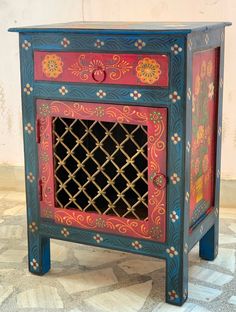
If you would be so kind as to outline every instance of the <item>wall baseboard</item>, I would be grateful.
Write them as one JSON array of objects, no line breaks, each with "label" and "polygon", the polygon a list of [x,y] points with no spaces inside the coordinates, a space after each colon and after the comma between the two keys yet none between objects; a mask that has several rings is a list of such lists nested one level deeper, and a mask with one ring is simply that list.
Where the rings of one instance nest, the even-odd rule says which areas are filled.
[{"label": "wall baseboard", "polygon": [[[24,192],[25,190],[24,166],[14,166],[0,165],[0,191],[11,191]],[[221,197],[220,202],[221,206],[226,207],[235,207],[236,209],[236,180],[221,180]]]}]

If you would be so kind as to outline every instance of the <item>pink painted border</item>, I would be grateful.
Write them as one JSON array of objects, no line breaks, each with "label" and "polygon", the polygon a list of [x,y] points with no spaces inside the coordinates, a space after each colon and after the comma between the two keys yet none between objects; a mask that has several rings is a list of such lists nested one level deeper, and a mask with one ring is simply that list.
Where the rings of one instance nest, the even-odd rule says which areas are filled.
[{"label": "pink painted border", "polygon": [[[166,188],[159,190],[153,185],[152,178],[154,174],[159,173],[166,175],[166,145],[167,123],[167,109],[163,108],[156,108],[106,104],[100,104],[43,100],[37,100],[37,117],[40,122],[40,142],[38,150],[39,154],[39,172],[42,182],[43,196],[40,204],[41,212],[41,217],[52,218],[56,223],[93,230],[118,234],[140,238],[150,239],[161,242],[165,242],[166,222]],[[68,209],[56,208],[55,201],[53,172],[52,129],[52,118],[57,116],[71,118],[126,123],[147,125],[148,129],[148,176],[149,180],[148,189],[148,202],[149,206],[148,221],[143,221],[132,219],[122,218],[114,216],[101,215]]]}]

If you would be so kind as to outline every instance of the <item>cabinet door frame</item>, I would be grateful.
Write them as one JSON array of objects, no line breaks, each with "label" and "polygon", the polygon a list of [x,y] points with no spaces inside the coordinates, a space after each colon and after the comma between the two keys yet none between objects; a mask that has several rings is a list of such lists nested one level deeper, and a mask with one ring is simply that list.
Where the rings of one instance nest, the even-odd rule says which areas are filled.
[{"label": "cabinet door frame", "polygon": [[[39,182],[41,191],[40,200],[40,205],[41,217],[49,217],[59,224],[87,229],[139,238],[143,238],[163,242],[165,241],[166,223],[166,185],[164,180],[161,185],[155,185],[155,181],[158,176],[165,180],[166,174],[166,161],[167,109],[155,107],[143,107],[108,104],[99,104],[64,101],[42,100],[36,100],[37,112],[37,127],[39,170]],[[54,169],[55,168],[53,152],[53,126],[52,121],[55,117],[119,123],[121,124],[142,125],[147,126],[147,131],[148,195],[148,220],[142,220],[127,218],[82,211],[69,208],[63,209],[56,204]]]}]

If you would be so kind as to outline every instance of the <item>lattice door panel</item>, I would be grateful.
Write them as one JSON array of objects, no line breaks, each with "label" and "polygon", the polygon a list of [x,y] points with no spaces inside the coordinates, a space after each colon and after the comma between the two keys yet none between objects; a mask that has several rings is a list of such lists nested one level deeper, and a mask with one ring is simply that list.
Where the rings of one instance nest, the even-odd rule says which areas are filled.
[{"label": "lattice door panel", "polygon": [[79,103],[37,100],[37,110],[40,132],[39,157],[42,192],[41,209],[42,217],[53,218],[56,222],[71,226],[76,226],[87,229],[145,238],[161,241],[165,241],[165,227],[166,193],[165,183],[166,165],[166,127],[167,113],[166,109],[105,104]]},{"label": "lattice door panel", "polygon": [[54,145],[53,143],[56,186],[56,201],[58,206],[64,208],[70,207],[83,211],[128,218],[142,220],[148,219],[148,185],[147,136],[147,126],[141,125],[132,125],[119,123],[62,118],[56,117],[53,122]]}]

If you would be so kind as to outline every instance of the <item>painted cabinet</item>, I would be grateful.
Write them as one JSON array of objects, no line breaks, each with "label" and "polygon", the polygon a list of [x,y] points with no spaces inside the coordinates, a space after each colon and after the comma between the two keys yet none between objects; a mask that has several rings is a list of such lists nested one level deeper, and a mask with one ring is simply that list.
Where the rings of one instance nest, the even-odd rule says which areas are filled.
[{"label": "painted cabinet", "polygon": [[164,23],[72,23],[61,25],[9,29],[20,33],[20,43],[23,117],[29,248],[29,271],[41,275],[50,270],[50,238],[58,239],[125,251],[166,259],[166,302],[181,306],[188,297],[188,255],[193,246],[200,240],[200,257],[212,261],[217,255],[218,243],[220,162],[223,76],[224,30],[229,23],[193,23],[168,25]]}]

